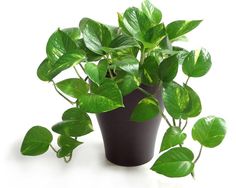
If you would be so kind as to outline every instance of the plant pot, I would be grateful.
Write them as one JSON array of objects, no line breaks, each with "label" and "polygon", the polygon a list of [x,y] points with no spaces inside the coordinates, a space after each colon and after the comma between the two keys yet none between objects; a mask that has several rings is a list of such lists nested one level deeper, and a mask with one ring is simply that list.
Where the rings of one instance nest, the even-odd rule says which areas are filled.
[{"label": "plant pot", "polygon": [[[130,121],[130,116],[138,102],[146,96],[139,90],[135,90],[130,94],[124,97],[124,102],[125,108],[119,108],[109,112],[101,113],[96,115],[101,131],[103,138],[106,156],[109,161],[118,165],[125,166],[137,166],[146,163],[152,159],[154,152],[156,137],[159,126],[161,119],[160,114],[151,120],[142,123]],[[163,108],[162,97],[162,88],[158,87],[142,86],[142,88],[151,93],[158,99],[162,108]]]}]

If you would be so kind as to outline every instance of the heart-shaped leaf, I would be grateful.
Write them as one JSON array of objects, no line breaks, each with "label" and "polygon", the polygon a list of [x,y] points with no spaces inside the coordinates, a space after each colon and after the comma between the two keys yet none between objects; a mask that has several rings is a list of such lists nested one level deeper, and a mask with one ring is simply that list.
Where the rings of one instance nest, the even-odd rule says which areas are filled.
[{"label": "heart-shaped leaf", "polygon": [[149,57],[145,58],[144,62],[141,66],[141,75],[142,83],[146,84],[147,85],[157,85],[157,84],[160,80],[158,74],[158,65],[159,67],[157,59],[153,56],[147,56]]},{"label": "heart-shaped leaf", "polygon": [[80,27],[86,47],[97,54],[104,55],[105,53],[102,49],[102,47],[109,47],[110,44],[112,40],[111,32],[109,30],[106,26],[91,19],[87,18],[83,18],[80,22]]},{"label": "heart-shaped leaf", "polygon": [[105,59],[99,61],[98,65],[89,62],[85,64],[85,72],[89,77],[92,81],[98,85],[100,85],[104,80],[107,73],[108,63],[109,62]]},{"label": "heart-shaped leaf", "polygon": [[178,119],[184,116],[185,109],[188,107],[189,101],[190,100],[189,97],[188,92],[181,86],[176,83],[171,83],[169,84],[168,84],[163,93],[163,99],[164,105],[167,111],[173,118]]},{"label": "heart-shaped leaf", "polygon": [[196,140],[202,145],[206,147],[212,148],[218,146],[223,140],[225,136],[226,132],[225,122],[224,119],[212,116],[207,116],[209,117],[202,118],[197,121],[194,125],[192,129],[192,136],[194,140]]},{"label": "heart-shaped leaf", "polygon": [[126,96],[127,95],[136,89],[137,89],[140,84],[140,80],[134,75],[124,72],[119,73],[116,77],[115,80],[118,86],[121,91],[123,96]]},{"label": "heart-shaped leaf", "polygon": [[194,163],[192,162],[194,158],[192,151],[187,148],[183,147],[176,147],[178,148],[173,148],[169,150],[163,154],[159,157],[151,168],[151,170],[152,170],[160,174],[164,175],[168,177],[183,177],[188,175],[192,172],[194,167]]},{"label": "heart-shaped leaf", "polygon": [[137,105],[134,109],[131,115],[131,120],[134,121],[139,122],[143,122],[152,119],[158,115],[159,113],[159,105],[158,101],[153,98],[149,97],[142,99]]},{"label": "heart-shaped leaf", "polygon": [[183,35],[184,35],[189,32],[196,28],[202,21],[203,20],[195,20],[189,21],[181,20],[177,20],[179,21],[175,21],[167,25],[167,27],[166,27],[169,39],[172,40],[177,38]]},{"label": "heart-shaped leaf", "polygon": [[160,63],[158,71],[159,78],[164,82],[170,82],[176,77],[178,70],[178,59],[176,55],[172,55],[174,56],[171,56],[165,59]]},{"label": "heart-shaped leaf", "polygon": [[161,152],[170,148],[177,145],[182,144],[184,143],[182,142],[186,139],[187,135],[184,133],[182,133],[182,130],[178,127],[172,127],[168,128],[164,135],[161,145],[161,147],[160,152]]},{"label": "heart-shaped leaf", "polygon": [[123,70],[127,72],[128,73],[135,75],[138,75],[139,69],[139,61],[134,57],[130,56],[126,56],[121,58],[115,62],[114,63],[113,65],[116,67],[118,67]]},{"label": "heart-shaped leaf", "polygon": [[41,126],[34,126],[27,132],[24,138],[23,142],[21,146],[21,153],[24,155],[34,156],[43,154],[44,153],[48,150],[49,146],[52,141],[53,138],[51,132],[47,129]]},{"label": "heart-shaped leaf", "polygon": [[110,45],[111,50],[115,50],[124,49],[132,47],[136,47],[140,48],[140,45],[138,43],[133,37],[125,35],[119,35],[119,36],[112,40],[111,44]]},{"label": "heart-shaped leaf", "polygon": [[87,112],[94,113],[99,113],[113,110],[120,107],[124,107],[123,102],[123,98],[121,92],[118,87],[116,83],[112,80],[108,79],[105,79],[103,83],[99,86],[92,84],[91,91],[91,93],[84,95],[83,95],[79,98],[78,103],[80,105],[81,109]]},{"label": "heart-shaped leaf", "polygon": [[67,120],[73,120],[84,119],[88,121],[90,120],[90,118],[87,113],[83,111],[79,108],[73,107],[75,108],[71,108],[65,111],[62,116],[62,120],[66,121]]},{"label": "heart-shaped leaf", "polygon": [[89,85],[82,79],[75,78],[71,78],[69,79],[68,79],[58,82],[56,85],[62,92],[70,96],[75,98],[79,98],[82,94],[84,94],[88,93],[89,89]]},{"label": "heart-shaped leaf", "polygon": [[66,28],[61,31],[65,32],[74,42],[77,42],[80,38],[81,35],[80,30],[78,27],[74,27],[70,28]]},{"label": "heart-shaped leaf", "polygon": [[211,60],[211,56],[210,55],[205,49],[200,49],[202,50],[198,50],[192,51],[188,54],[183,63],[182,69],[185,74],[190,77],[200,77],[205,75],[210,69],[212,64]]},{"label": "heart-shaped leaf", "polygon": [[46,58],[39,66],[37,70],[37,75],[40,80],[45,81],[51,81],[54,77],[55,76],[51,74],[52,67],[52,63],[50,62],[48,58]]},{"label": "heart-shaped leaf", "polygon": [[77,147],[83,143],[81,142],[80,142],[72,138],[67,136],[62,135],[60,136],[59,136],[57,141],[58,145],[60,148],[57,153],[57,156],[60,158],[65,157],[72,153],[73,150]]},{"label": "heart-shaped leaf", "polygon": [[70,37],[69,35],[68,35],[64,32],[59,29],[51,35],[47,43],[46,50],[48,58],[52,63],[54,63],[63,55],[68,52],[73,51],[77,49],[77,47],[75,43]]},{"label": "heart-shaped leaf", "polygon": [[146,15],[153,23],[153,24],[157,25],[155,24],[159,24],[162,18],[162,14],[160,10],[156,8],[153,4],[151,4],[149,0],[144,0],[141,6],[142,10]]}]

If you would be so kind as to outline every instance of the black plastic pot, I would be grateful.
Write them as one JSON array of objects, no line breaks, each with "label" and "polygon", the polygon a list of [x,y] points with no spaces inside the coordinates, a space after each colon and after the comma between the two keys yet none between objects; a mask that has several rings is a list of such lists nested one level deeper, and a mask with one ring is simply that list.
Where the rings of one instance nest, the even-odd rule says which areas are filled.
[{"label": "black plastic pot", "polygon": [[[160,115],[151,120],[141,123],[130,121],[130,116],[134,108],[141,99],[145,97],[145,96],[140,90],[136,90],[128,95],[124,97],[124,102],[125,108],[119,108],[115,110],[108,112],[97,114],[97,118],[101,131],[103,137],[106,156],[109,161],[118,165],[125,166],[137,166],[146,163],[152,159],[154,152],[156,137],[158,129],[161,119]],[[162,89],[158,87],[141,86],[146,90],[154,95],[160,102],[161,107],[162,105],[162,100],[161,93]]]}]

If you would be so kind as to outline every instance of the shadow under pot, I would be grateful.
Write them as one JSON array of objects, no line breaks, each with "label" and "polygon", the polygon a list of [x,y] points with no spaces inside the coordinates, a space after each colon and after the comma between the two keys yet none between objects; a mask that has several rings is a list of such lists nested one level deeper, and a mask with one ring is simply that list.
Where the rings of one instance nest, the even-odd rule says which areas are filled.
[{"label": "shadow under pot", "polygon": [[[131,121],[130,117],[135,107],[140,100],[146,97],[140,90],[136,90],[124,97],[124,102],[125,108],[119,108],[109,112],[102,113],[96,114],[97,119],[100,127],[104,143],[106,158],[111,162],[118,165],[125,166],[136,166],[144,164],[148,162],[153,158],[156,138],[157,132],[160,124],[161,118],[160,114],[154,118],[148,121],[140,123]],[[147,86],[140,86],[144,89],[155,96],[158,100],[162,109],[163,109],[162,94],[162,88],[158,86],[153,87]]]}]

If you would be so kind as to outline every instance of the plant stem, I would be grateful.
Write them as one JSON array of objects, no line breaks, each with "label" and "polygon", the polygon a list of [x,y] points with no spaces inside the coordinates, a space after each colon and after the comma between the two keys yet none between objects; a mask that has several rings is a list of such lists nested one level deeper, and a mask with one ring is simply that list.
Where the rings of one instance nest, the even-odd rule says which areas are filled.
[{"label": "plant stem", "polygon": [[[160,112],[162,117],[164,118],[162,119],[166,119],[165,120],[170,127],[172,127],[171,123],[169,121],[162,111],[159,105],[158,104],[159,110]],[[142,88],[140,87],[136,88],[138,89],[146,95],[150,97],[154,98],[153,95]]]},{"label": "plant stem", "polygon": [[179,127],[181,130],[181,126],[182,122],[180,117],[179,122]]},{"label": "plant stem", "polygon": [[84,72],[85,74],[85,69],[84,68],[81,64],[80,62],[79,65]]},{"label": "plant stem", "polygon": [[185,129],[188,123],[188,119],[187,118],[184,126],[182,129],[182,131]]},{"label": "plant stem", "polygon": [[89,77],[87,75],[86,78],[83,80],[87,81]]},{"label": "plant stem", "polygon": [[201,155],[203,147],[202,145],[201,145],[197,158],[195,159],[193,163],[196,164],[196,163],[199,159]]},{"label": "plant stem", "polygon": [[70,103],[72,106],[74,103],[74,102],[70,100],[66,97],[58,90],[54,81],[52,80],[53,85],[57,93]]},{"label": "plant stem", "polygon": [[113,75],[110,68],[108,68],[108,71],[111,78],[113,79]]},{"label": "plant stem", "polygon": [[143,46],[141,50],[140,62],[141,66],[144,62],[145,56],[145,48]]},{"label": "plant stem", "polygon": [[75,66],[73,66],[74,69],[76,73],[79,78],[82,78],[79,73]]},{"label": "plant stem", "polygon": [[68,159],[65,157],[63,157],[64,161],[67,163],[69,163],[71,161],[72,157],[72,152],[71,152]]},{"label": "plant stem", "polygon": [[54,152],[57,153],[58,152],[51,144],[49,145]]},{"label": "plant stem", "polygon": [[176,123],[174,118],[172,118],[173,124],[176,128]]},{"label": "plant stem", "polygon": [[190,78],[191,77],[188,77],[185,83],[187,85]]}]

